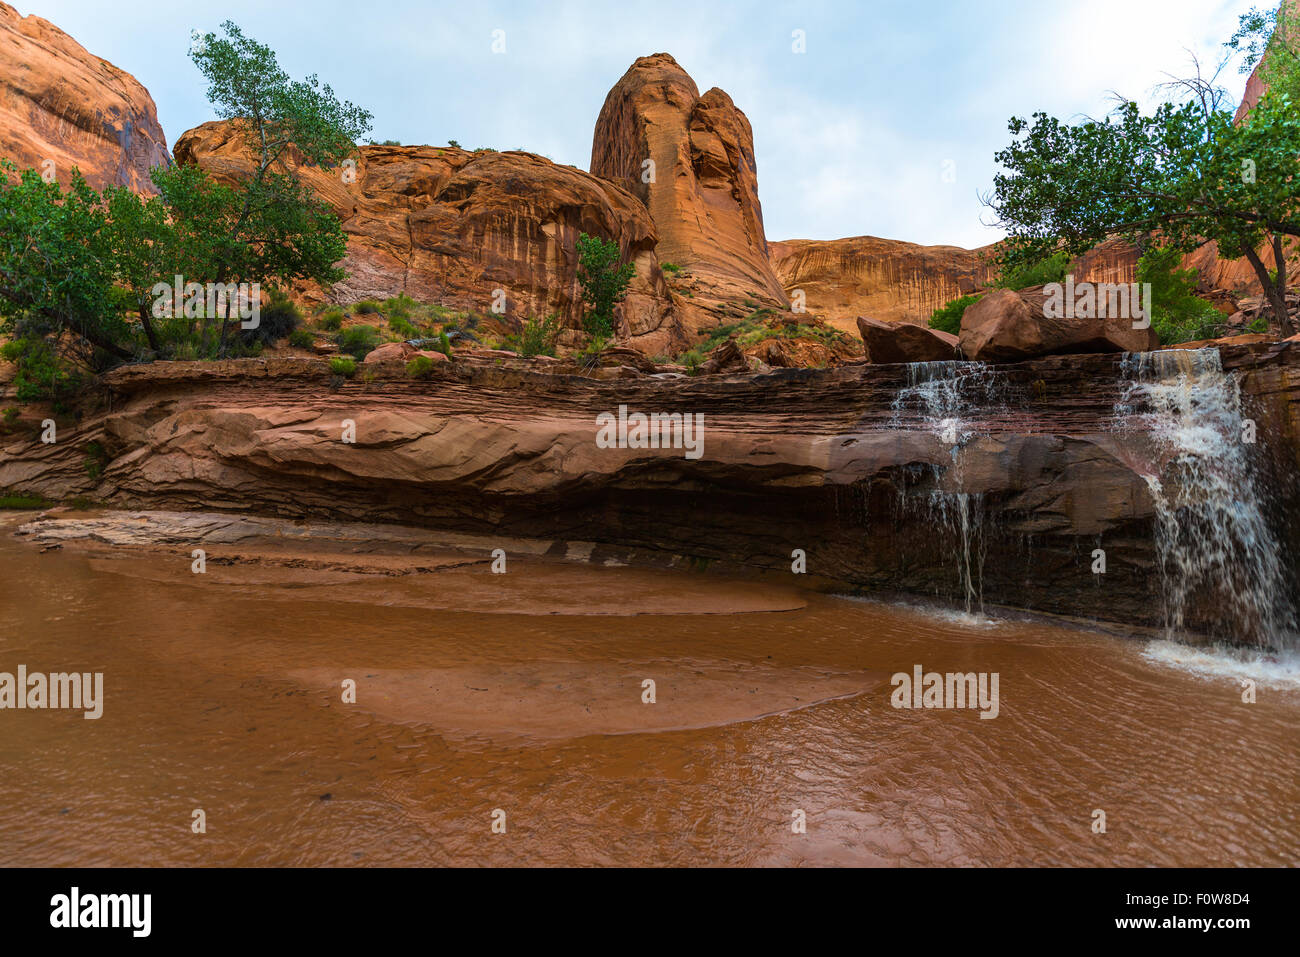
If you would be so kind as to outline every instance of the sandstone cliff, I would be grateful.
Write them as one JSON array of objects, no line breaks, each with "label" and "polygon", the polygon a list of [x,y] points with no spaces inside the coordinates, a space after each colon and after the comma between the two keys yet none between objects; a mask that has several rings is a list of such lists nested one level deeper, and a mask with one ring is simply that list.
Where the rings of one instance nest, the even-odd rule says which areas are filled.
[{"label": "sandstone cliff", "polygon": [[823,315],[835,326],[852,331],[856,317],[863,316],[887,321],[926,322],[937,308],[990,282],[997,270],[988,261],[994,247],[971,250],[949,246],[927,246],[867,236],[828,241],[790,240],[769,242],[773,266],[787,295],[803,290],[808,312]]},{"label": "sandstone cliff", "polygon": [[[1014,606],[1136,623],[1154,621],[1160,613],[1151,486],[1160,452],[1144,433],[1117,432],[1114,413],[1126,379],[1119,355],[1058,356],[997,367],[996,374],[952,368],[963,391],[962,432],[971,436],[956,450],[916,389],[918,366],[862,365],[833,370],[778,370],[769,375],[602,382],[459,361],[440,366],[424,381],[379,367],[370,381],[331,382],[327,364],[315,359],[129,365],[110,374],[111,403],[48,446],[37,435],[11,437],[0,458],[0,488],[61,498],[83,495],[124,507],[210,509],[414,524],[485,534],[599,542],[613,561],[622,549],[642,549],[788,574],[791,548],[806,549],[810,575],[837,587],[962,599],[962,556],[979,555],[984,599]],[[1300,346],[1284,343],[1223,347],[1224,364],[1239,371],[1275,475],[1292,475],[1300,464]],[[622,405],[635,410],[702,413],[706,429],[697,459],[678,449],[600,448],[596,416]],[[1110,562],[1103,582],[1088,569],[1099,542]],[[1295,482],[1274,499],[1281,516],[1296,505]],[[356,422],[356,443],[341,442],[343,419]],[[103,470],[84,467],[97,442]]]},{"label": "sandstone cliff", "polygon": [[21,168],[39,168],[50,159],[58,182],[66,185],[75,165],[93,188],[117,185],[144,192],[153,192],[149,169],[170,161],[152,97],[134,77],[95,56],[54,25],[36,15],[21,17],[14,8],[0,1],[0,158],[8,158]]},{"label": "sandstone cliff", "polygon": [[[505,290],[506,317],[514,320],[558,314],[567,326],[579,328],[583,311],[576,275],[575,241],[582,232],[616,240],[637,271],[626,298],[617,311],[637,347],[650,354],[676,351],[687,345],[656,257],[657,229],[639,199],[617,185],[526,152],[471,152],[451,147],[405,146],[361,146],[353,177],[348,170],[302,170],[302,179],[336,211],[348,236],[348,253],[342,265],[350,277],[333,289],[330,297],[344,303],[405,293],[419,300],[482,313],[491,310],[496,289]],[[182,135],[175,145],[177,162],[198,164],[219,179],[251,174],[252,157],[230,123],[210,122]]]},{"label": "sandstone cliff", "polygon": [[689,328],[701,328],[732,312],[725,305],[748,302],[756,306],[786,307],[786,297],[770,265],[758,191],[752,131],[748,120],[723,91],[715,88],[700,96],[693,80],[668,53],[661,53],[638,59],[609,92],[595,125],[590,168],[593,174],[619,183],[643,201],[659,230],[658,261],[684,267],[684,274],[673,284],[682,295],[679,305]]}]

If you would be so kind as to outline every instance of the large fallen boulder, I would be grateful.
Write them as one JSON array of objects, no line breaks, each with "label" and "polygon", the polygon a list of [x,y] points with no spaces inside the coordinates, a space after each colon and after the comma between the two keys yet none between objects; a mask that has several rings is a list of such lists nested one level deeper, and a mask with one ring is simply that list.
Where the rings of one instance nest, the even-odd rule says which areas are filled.
[{"label": "large fallen boulder", "polygon": [[748,359],[739,347],[734,338],[727,340],[714,349],[699,367],[699,374],[714,375],[746,374],[751,371]]},{"label": "large fallen boulder", "polygon": [[1154,328],[1135,328],[1135,321],[1129,314],[1132,310],[1116,310],[1125,314],[1114,316],[1056,317],[1041,286],[1020,291],[994,289],[966,309],[961,321],[959,346],[966,359],[989,361],[1013,361],[1046,355],[1118,352],[1144,352],[1160,348]]},{"label": "large fallen boulder", "polygon": [[888,322],[859,316],[856,321],[859,333],[862,337],[868,361],[874,363],[906,363],[950,360],[958,357],[958,337],[952,334],[905,322]]}]

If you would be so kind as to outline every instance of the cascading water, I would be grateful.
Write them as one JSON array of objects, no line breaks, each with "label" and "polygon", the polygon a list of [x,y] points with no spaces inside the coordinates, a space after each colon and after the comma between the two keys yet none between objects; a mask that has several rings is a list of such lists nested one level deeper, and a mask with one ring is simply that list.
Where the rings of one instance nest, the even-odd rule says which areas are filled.
[{"label": "cascading water", "polygon": [[982,493],[970,493],[964,488],[961,449],[978,434],[972,409],[990,407],[998,400],[1000,378],[983,363],[940,361],[908,364],[908,384],[900,389],[892,404],[891,427],[903,428],[905,417],[916,416],[925,429],[950,448],[951,466],[946,470],[948,489],[937,487],[944,478],[945,468],[932,466],[936,487],[930,491],[927,503],[928,518],[931,522],[949,530],[961,544],[957,559],[957,570],[967,615],[976,610],[983,614],[983,571],[985,548],[983,532],[984,502]]},{"label": "cascading water", "polygon": [[1121,367],[1127,383],[1115,413],[1123,431],[1143,430],[1151,439],[1155,453],[1151,471],[1145,475],[1156,508],[1156,547],[1160,570],[1166,628],[1171,637],[1184,634],[1189,615],[1218,621],[1215,637],[1267,647],[1294,645],[1295,617],[1276,538],[1268,521],[1253,459],[1253,423],[1244,415],[1237,376],[1224,371],[1217,348],[1126,354]]}]

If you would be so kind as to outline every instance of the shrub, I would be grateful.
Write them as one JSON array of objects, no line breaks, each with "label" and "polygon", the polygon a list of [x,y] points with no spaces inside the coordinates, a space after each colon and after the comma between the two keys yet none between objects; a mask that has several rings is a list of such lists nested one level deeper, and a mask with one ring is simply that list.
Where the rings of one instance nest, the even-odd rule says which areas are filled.
[{"label": "shrub", "polygon": [[87,455],[83,461],[83,467],[90,481],[97,481],[109,460],[107,452],[99,442],[92,440],[85,445]]},{"label": "shrub", "polygon": [[355,373],[357,366],[356,361],[349,357],[335,357],[330,359],[330,369],[331,373],[337,376],[350,377]]},{"label": "shrub", "polygon": [[290,346],[303,349],[310,349],[314,346],[315,338],[307,329],[299,328],[290,333],[288,339]]},{"label": "shrub", "polygon": [[419,379],[426,378],[431,374],[434,367],[434,362],[428,356],[416,356],[406,364],[406,372],[409,377]]},{"label": "shrub", "polygon": [[374,300],[364,300],[355,304],[354,311],[356,314],[363,315],[372,314],[380,312],[380,304]]},{"label": "shrub", "polygon": [[1139,259],[1137,270],[1138,283],[1151,283],[1151,320],[1161,344],[1168,345],[1197,340],[1214,338],[1221,334],[1225,318],[1214,306],[1195,295],[1197,273],[1195,269],[1176,269],[1183,255],[1176,247],[1151,248]]},{"label": "shrub", "polygon": [[337,343],[340,351],[348,354],[359,360],[363,358],[378,345],[380,341],[378,331],[374,326],[366,325],[356,325],[343,330],[337,338]]},{"label": "shrub", "polygon": [[672,263],[663,263],[659,266],[661,270],[666,273],[676,273],[680,271],[682,267],[679,265]]},{"label": "shrub", "polygon": [[440,334],[436,349],[450,358],[452,354],[450,340],[448,335],[445,331]]},{"label": "shrub", "polygon": [[614,330],[613,308],[623,298],[636,268],[630,263],[619,265],[620,253],[617,242],[582,233],[577,240],[578,263],[577,276],[582,289],[583,300],[592,308],[584,318],[584,327],[593,336],[610,338]]},{"label": "shrub", "polygon": [[955,335],[959,334],[961,320],[967,308],[980,300],[983,295],[973,294],[961,297],[946,304],[933,312],[929,322],[930,328]]},{"label": "shrub", "polygon": [[698,374],[700,365],[704,360],[704,354],[698,349],[692,349],[685,353],[681,358],[682,363],[687,367],[688,374],[693,376]]},{"label": "shrub", "polygon": [[78,390],[81,384],[80,378],[45,339],[36,337],[16,339],[0,348],[0,355],[18,366],[13,382],[15,398],[21,402],[43,401],[48,400],[59,404]]},{"label": "shrub", "polygon": [[1027,288],[1032,286],[1063,282],[1069,270],[1072,260],[1065,252],[1059,252],[1043,259],[1014,265],[1004,265],[1000,276],[995,282],[993,286],[1015,290]]},{"label": "shrub", "polygon": [[344,317],[342,308],[335,306],[329,306],[321,312],[318,320],[318,324],[321,329],[328,331],[340,331]]},{"label": "shrub", "polygon": [[542,320],[534,318],[526,321],[519,338],[519,351],[522,356],[529,357],[540,355],[554,356],[556,340],[559,332],[558,318],[553,314]]},{"label": "shrub", "polygon": [[1253,333],[1264,333],[1268,332],[1269,327],[1267,319],[1262,316],[1258,317],[1247,326],[1247,331]]},{"label": "shrub", "polygon": [[260,307],[258,325],[250,329],[240,329],[241,336],[247,344],[258,343],[273,344],[289,336],[302,323],[302,317],[298,308],[284,292],[272,289],[268,302]]},{"label": "shrub", "polygon": [[417,338],[418,332],[414,326],[408,321],[401,317],[394,317],[389,319],[388,323],[390,330],[398,335],[401,339],[412,339]]}]

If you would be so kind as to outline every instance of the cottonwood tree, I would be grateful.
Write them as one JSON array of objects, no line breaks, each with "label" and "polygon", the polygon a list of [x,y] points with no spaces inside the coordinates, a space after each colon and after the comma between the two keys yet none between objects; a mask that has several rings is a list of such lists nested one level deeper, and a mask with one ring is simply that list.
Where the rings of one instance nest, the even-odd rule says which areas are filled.
[{"label": "cottonwood tree", "polygon": [[[336,265],[346,253],[346,237],[335,215],[297,177],[303,168],[335,169],[356,152],[356,140],[370,130],[371,113],[348,102],[340,102],[328,84],[321,85],[315,75],[296,82],[283,70],[271,48],[244,35],[236,23],[223,22],[224,37],[211,32],[194,38],[190,56],[209,84],[207,94],[218,116],[233,123],[253,156],[253,172],[221,187],[166,174],[154,180],[178,219],[195,217],[205,228],[216,225],[206,250],[209,258],[202,281],[251,283],[275,279],[287,284],[300,278],[330,285],[345,275]],[[223,343],[229,323],[222,327]]]},{"label": "cottonwood tree", "polygon": [[[1039,111],[1029,120],[1014,117],[1008,125],[1014,141],[994,157],[1006,171],[995,176],[993,191],[983,198],[1009,236],[1005,258],[1011,262],[1040,259],[1061,248],[1075,257],[1116,234],[1139,244],[1152,244],[1188,251],[1211,239],[1225,258],[1246,258],[1257,275],[1276,321],[1287,336],[1296,332],[1286,306],[1286,237],[1300,237],[1300,115],[1285,89],[1268,90],[1245,122],[1235,125],[1224,92],[1200,75],[1199,65],[1196,76],[1163,85],[1175,98],[1145,115],[1133,101],[1122,101],[1108,117],[1070,124]],[[1269,247],[1278,270],[1270,272],[1257,250]]]}]

